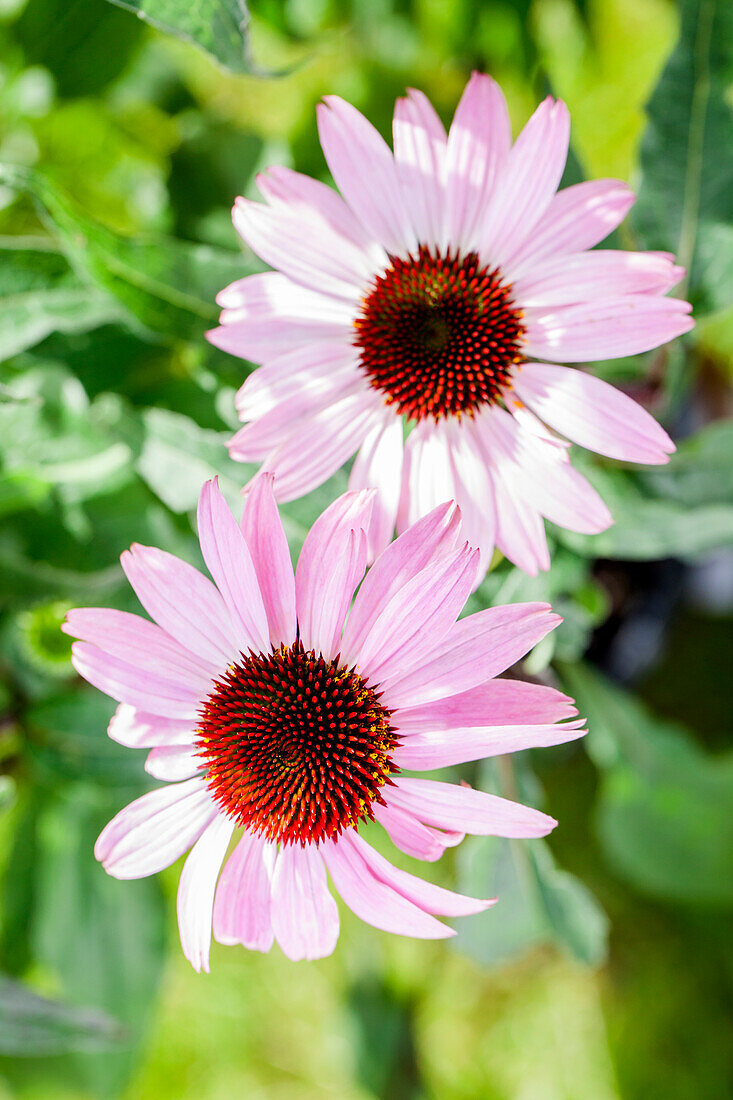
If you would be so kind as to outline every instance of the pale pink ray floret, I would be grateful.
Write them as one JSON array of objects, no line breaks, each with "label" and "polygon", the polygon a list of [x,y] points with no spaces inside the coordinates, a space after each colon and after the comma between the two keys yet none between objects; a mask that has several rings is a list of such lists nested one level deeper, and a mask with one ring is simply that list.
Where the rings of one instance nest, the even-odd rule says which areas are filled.
[{"label": "pale pink ray floret", "polygon": [[70,611],[64,629],[74,637],[73,664],[82,677],[120,703],[108,731],[123,746],[148,748],[146,770],[164,784],[124,808],[102,831],[94,851],[110,875],[123,879],[152,875],[190,851],[180,876],[178,914],[182,949],[196,970],[208,969],[211,939],[267,952],[275,940],[290,959],[313,959],[332,953],[339,933],[339,914],[327,881],[361,919],[384,931],[423,938],[451,937],[455,930],[436,918],[479,913],[493,901],[461,896],[395,867],[359,834],[366,821],[376,820],[397,848],[418,860],[435,861],[467,833],[519,838],[544,837],[557,823],[544,813],[477,789],[409,774],[575,739],[585,732],[570,699],[551,687],[496,677],[516,663],[560,621],[547,604],[526,603],[494,608],[457,619],[475,583],[479,554],[462,537],[459,508],[452,503],[439,505],[387,547],[366,571],[375,490],[350,491],[336,500],[312,525],[294,571],[269,475],[264,475],[246,493],[241,524],[237,523],[214,480],[203,487],[197,514],[201,553],[212,580],[187,563],[159,549],[135,545],[121,556],[125,573],[151,619],[109,609],[81,608]]},{"label": "pale pink ray floret", "polygon": [[472,75],[447,133],[426,96],[412,89],[395,107],[392,150],[356,108],[332,95],[317,109],[320,141],[337,190],[289,169],[275,166],[257,179],[265,203],[237,199],[233,214],[235,227],[254,252],[275,270],[241,279],[220,293],[221,324],[208,335],[212,344],[261,366],[244,383],[235,402],[243,426],[230,443],[231,456],[274,474],[277,500],[291,500],[314,489],[356,453],[349,488],[377,488],[369,546],[372,555],[443,500],[455,499],[463,511],[465,533],[481,553],[481,578],[496,547],[530,575],[550,566],[543,519],[580,533],[597,533],[613,523],[608,509],[591,484],[571,466],[568,440],[620,461],[665,463],[675,446],[654,418],[628,396],[581,368],[564,366],[643,353],[691,329],[690,305],[666,294],[685,274],[668,253],[595,249],[624,219],[635,198],[627,184],[608,178],[558,189],[568,153],[569,117],[565,104],[547,97],[512,144],[507,106],[498,85],[486,75]]}]

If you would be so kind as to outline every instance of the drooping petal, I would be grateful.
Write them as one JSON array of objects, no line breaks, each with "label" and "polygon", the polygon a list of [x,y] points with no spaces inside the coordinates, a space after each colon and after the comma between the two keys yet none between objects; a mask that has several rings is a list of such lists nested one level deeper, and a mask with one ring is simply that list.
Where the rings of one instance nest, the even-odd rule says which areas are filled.
[{"label": "drooping petal", "polygon": [[415,734],[489,725],[549,724],[576,716],[577,710],[570,698],[555,688],[518,680],[504,679],[492,679],[459,694],[414,707],[400,709],[394,717],[402,738]]},{"label": "drooping petal", "polygon": [[145,770],[154,778],[168,782],[176,782],[191,778],[203,770],[203,762],[193,746],[166,745],[152,748],[146,759]]},{"label": "drooping petal", "polygon": [[342,656],[347,664],[355,663],[365,640],[382,610],[402,588],[435,559],[456,549],[460,526],[460,517],[453,503],[446,503],[438,507],[402,534],[383,551],[373,564],[358,592],[344,631],[342,641]]},{"label": "drooping petal", "polygon": [[220,814],[208,827],[195,844],[182,868],[177,897],[177,910],[180,938],[184,955],[197,972],[208,972],[214,900],[217,879],[234,829],[234,821]]},{"label": "drooping petal", "polygon": [[274,496],[272,475],[263,474],[250,482],[245,496],[241,528],[251,556],[268,621],[270,641],[273,647],[294,642],[296,635],[295,579],[287,541]]},{"label": "drooping petal", "polygon": [[570,530],[591,534],[604,530],[612,523],[612,517],[604,501],[590,484],[571,464],[564,449],[532,432],[526,430],[504,409],[495,407],[479,419],[484,439],[488,441],[488,451],[502,463],[502,475],[510,486],[535,510],[557,524]]},{"label": "drooping petal", "polygon": [[341,631],[355,588],[362,578],[366,568],[368,532],[374,495],[374,490],[364,490],[358,493],[351,492],[342,495],[317,519],[306,537],[297,565],[295,577],[296,600],[300,638],[305,648],[321,652],[327,660],[335,656],[340,646]]},{"label": "drooping petal", "polygon": [[617,298],[575,305],[550,311],[540,308],[525,311],[527,330],[527,357],[571,362],[619,358],[647,351],[666,343],[688,331],[694,326],[689,303],[675,298],[667,298],[649,294],[633,294]]},{"label": "drooping petal", "polygon": [[402,419],[388,410],[381,421],[375,421],[355,458],[349,480],[349,488],[356,491],[373,487],[376,491],[368,535],[369,557],[371,561],[390,543],[394,530],[401,489],[403,449],[403,430]]},{"label": "drooping petal", "polygon": [[264,952],[270,951],[274,938],[271,915],[271,880],[275,857],[275,845],[260,836],[245,831],[236,848],[229,857],[219,878],[213,912],[213,928],[215,940],[223,944],[240,944],[247,948]]},{"label": "drooping petal", "polygon": [[561,617],[553,613],[549,605],[540,603],[524,603],[486,609],[458,621],[435,649],[425,657],[418,668],[383,684],[386,705],[392,710],[403,707],[412,707],[463,692],[504,671],[522,657],[561,621]]},{"label": "drooping petal", "polygon": [[308,411],[314,412],[338,399],[353,386],[354,381],[359,379],[356,350],[348,343],[334,340],[317,342],[299,346],[294,350],[277,356],[248,376],[235,398],[235,404],[240,420],[245,421],[268,416],[285,402],[289,408],[291,418]]},{"label": "drooping petal", "polygon": [[463,93],[449,131],[445,161],[446,193],[445,237],[441,244],[470,251],[474,249],[477,230],[484,219],[511,148],[511,130],[506,101],[497,83],[485,74],[473,73]]},{"label": "drooping petal", "polygon": [[397,527],[400,534],[439,505],[456,499],[456,489],[450,459],[449,430],[445,421],[436,423],[428,419],[420,422],[405,441],[402,492],[397,521]]},{"label": "drooping petal", "polygon": [[264,651],[269,647],[269,631],[267,617],[250,552],[241,530],[225,501],[218,486],[218,479],[204,483],[200,496],[197,516],[199,539],[205,563],[224,600],[235,628],[237,644],[242,652],[247,650]]},{"label": "drooping petal", "polygon": [[373,239],[338,192],[326,184],[287,167],[273,166],[257,177],[257,184],[262,194],[272,206],[283,205],[309,219],[315,215],[326,222],[333,231],[351,241],[377,264],[386,259],[386,255]]},{"label": "drooping petal", "polygon": [[[409,199],[403,193],[392,153],[380,135],[358,110],[337,96],[328,95],[317,109],[319,137],[328,166],[341,194],[367,230],[392,255],[403,255],[415,249],[417,244],[409,213]],[[379,187],[374,186],[374,179],[379,179]]]},{"label": "drooping petal", "polygon": [[[496,538],[497,547],[506,557],[530,576],[536,576],[539,571],[550,569],[550,558],[542,516],[525,502],[509,483],[499,463],[491,468],[491,476],[496,506],[497,525]],[[487,461],[491,458],[492,449],[486,442]]]},{"label": "drooping petal", "polygon": [[494,904],[497,899],[479,899],[455,893],[414,876],[393,866],[361,837],[354,832],[349,838],[350,842],[361,856],[369,869],[376,878],[428,913],[443,916],[461,916],[480,912]]},{"label": "drooping petal", "polygon": [[120,556],[123,570],[146,611],[172,638],[216,667],[227,664],[236,654],[231,619],[220,594],[212,583],[191,565],[164,551],[135,543]]},{"label": "drooping petal", "polygon": [[325,868],[321,854],[314,846],[298,847],[292,845],[282,847],[276,859],[272,882],[272,926],[276,940],[286,956],[292,960],[315,959],[329,956],[335,948],[339,932],[339,919],[336,904],[328,889]]},{"label": "drooping petal", "polygon": [[204,782],[198,777],[182,783],[169,785],[145,794],[119,812],[102,831],[95,845],[95,855],[109,874],[122,880],[145,877],[170,866],[195,842],[219,813]]},{"label": "drooping petal", "polygon": [[474,727],[419,733],[408,738],[393,752],[393,758],[398,767],[410,770],[432,770],[522,750],[560,744],[577,739],[587,732],[583,725],[583,720],[578,719],[567,723],[544,725],[517,725]]},{"label": "drooping petal", "polygon": [[675,448],[668,435],[649,413],[629,397],[602,380],[577,369],[539,363],[525,363],[515,377],[514,392],[539,416],[556,430],[582,446],[616,459],[648,463],[665,463]]},{"label": "drooping petal", "polygon": [[393,125],[394,156],[398,178],[404,194],[410,196],[410,217],[417,239],[423,246],[439,248],[443,241],[444,177],[446,133],[437,113],[423,94],[410,88],[406,97],[397,100]]},{"label": "drooping petal", "polygon": [[397,777],[393,785],[386,789],[385,800],[415,815],[419,821],[440,828],[457,830],[476,835],[491,835],[518,838],[542,837],[548,834],[558,822],[544,813],[500,797],[470,787],[430,780]]},{"label": "drooping petal", "polygon": [[[290,431],[267,457],[262,467],[264,472],[272,472],[275,476],[275,493],[278,501],[285,502],[306,494],[332,476],[361,445],[374,422],[378,407],[370,394],[358,392],[344,398],[329,408],[292,425]],[[232,457],[240,457],[234,445],[230,450]]]},{"label": "drooping petal", "polygon": [[455,931],[440,922],[376,877],[353,842],[354,833],[351,829],[336,841],[328,841],[321,846],[322,855],[337,891],[345,903],[361,920],[384,931],[417,938],[445,938],[455,935]]},{"label": "drooping petal", "polygon": [[515,279],[529,271],[533,265],[554,254],[566,255],[591,248],[607,237],[622,221],[635,201],[635,195],[626,183],[612,178],[580,182],[564,189],[554,195],[546,211],[530,235],[513,250],[508,251],[503,265],[508,278]]},{"label": "drooping petal", "polygon": [[462,841],[464,834],[459,832],[446,832],[424,825],[409,813],[395,806],[376,803],[373,808],[375,819],[382,825],[395,846],[406,854],[419,859],[432,862],[438,860],[443,854],[446,848],[454,846]]},{"label": "drooping petal", "polygon": [[450,426],[450,446],[449,455],[455,490],[455,498],[461,512],[462,522],[462,533],[471,546],[478,548],[480,557],[476,580],[477,584],[483,579],[491,562],[496,541],[497,519],[493,485],[485,458],[473,435],[473,424],[452,422]]}]

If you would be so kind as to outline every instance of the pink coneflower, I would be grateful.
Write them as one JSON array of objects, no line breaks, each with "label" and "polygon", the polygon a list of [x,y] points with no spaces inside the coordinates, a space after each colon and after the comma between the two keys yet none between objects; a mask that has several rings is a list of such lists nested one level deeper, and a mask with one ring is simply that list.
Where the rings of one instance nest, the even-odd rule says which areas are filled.
[{"label": "pink coneflower", "polygon": [[289,169],[275,167],[258,179],[265,203],[237,199],[233,223],[248,245],[276,271],[244,277],[220,293],[221,325],[208,336],[219,348],[263,365],[243,384],[236,401],[243,427],[230,442],[231,456],[274,473],[277,499],[287,501],[312,490],[356,453],[349,488],[376,487],[372,551],[446,499],[455,499],[463,510],[465,534],[479,548],[484,571],[496,546],[529,574],[550,566],[542,516],[570,530],[595,534],[613,522],[604,502],[569,462],[567,439],[618,460],[663,464],[675,448],[664,430],[633,400],[583,370],[556,365],[620,357],[649,350],[691,329],[690,304],[664,295],[684,274],[668,253],[590,250],[620,223],[635,199],[627,185],[614,179],[585,182],[557,192],[568,150],[569,116],[564,103],[546,98],[513,144],[504,96],[489,76],[472,75],[448,134],[425,95],[413,90],[396,103],[393,152],[359,111],[332,95],[318,109],[319,134],[328,166],[341,193]]},{"label": "pink coneflower", "polygon": [[[118,878],[146,877],[168,866],[191,848],[179,880],[178,913],[183,952],[197,970],[208,969],[211,931],[219,942],[268,951],[275,939],[292,960],[330,955],[338,938],[339,916],[327,883],[327,872],[345,903],[363,920],[385,931],[424,938],[452,936],[453,930],[435,918],[479,912],[492,902],[460,896],[393,867],[358,832],[368,819],[379,821],[397,848],[421,860],[435,860],[466,833],[519,837],[543,837],[556,823],[545,814],[472,788],[404,775],[576,738],[585,732],[570,699],[551,688],[492,678],[518,660],[560,621],[544,603],[496,607],[455,621],[474,582],[478,554],[459,539],[459,514],[454,504],[441,505],[382,552],[364,579],[373,491],[348,492],[326,510],[308,533],[294,574],[270,479],[262,476],[248,493],[239,527],[214,481],[203,486],[198,513],[199,541],[213,584],[196,569],[161,550],[135,545],[121,557],[127,577],[153,621],[115,610],[83,608],[71,611],[64,629],[75,637],[72,660],[81,676],[121,703],[109,727],[110,737],[130,747],[148,747],[147,771],[167,783],[124,808],[101,833],[94,851],[108,872]],[[224,863],[235,830],[241,836]]]}]

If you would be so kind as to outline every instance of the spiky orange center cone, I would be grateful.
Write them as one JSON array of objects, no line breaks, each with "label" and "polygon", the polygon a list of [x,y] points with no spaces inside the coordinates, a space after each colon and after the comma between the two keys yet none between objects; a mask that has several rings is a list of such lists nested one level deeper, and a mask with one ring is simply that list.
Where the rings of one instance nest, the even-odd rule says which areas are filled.
[{"label": "spiky orange center cone", "polygon": [[421,245],[417,256],[404,259],[393,257],[387,270],[376,278],[354,323],[361,366],[373,386],[382,392],[397,411],[414,420],[469,413],[484,404],[494,403],[510,380],[513,366],[522,360],[520,349],[524,332],[520,313],[500,272],[482,265],[475,251],[462,257],[452,253],[436,254]]},{"label": "spiky orange center cone", "polygon": [[390,756],[399,740],[390,723],[390,716],[376,694],[356,672],[297,644],[281,647],[271,654],[245,654],[218,681],[202,707],[198,736],[199,752],[205,761],[209,786],[218,802],[238,824],[283,844],[312,843],[336,837],[343,829],[373,816],[372,803],[384,801],[379,790],[397,770]]}]

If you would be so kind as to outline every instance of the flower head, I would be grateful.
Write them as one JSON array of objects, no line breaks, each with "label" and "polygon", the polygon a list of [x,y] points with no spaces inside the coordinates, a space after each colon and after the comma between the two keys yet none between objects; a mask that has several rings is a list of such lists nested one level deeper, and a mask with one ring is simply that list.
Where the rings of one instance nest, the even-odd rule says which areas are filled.
[{"label": "flower head", "polygon": [[[130,747],[147,747],[147,772],[166,783],[124,808],[101,833],[94,851],[109,873],[121,879],[148,876],[168,866],[190,849],[179,884],[178,913],[183,951],[196,969],[208,969],[211,931],[219,942],[268,951],[274,939],[293,960],[331,954],[339,934],[338,910],[328,887],[327,872],[345,903],[362,919],[385,931],[430,939],[454,934],[438,917],[476,913],[493,903],[456,894],[391,866],[358,832],[365,821],[377,820],[399,850],[431,862],[468,833],[518,837],[544,836],[556,823],[541,812],[471,788],[405,775],[513,751],[572,740],[585,733],[570,700],[552,688],[496,678],[556,626],[559,620],[544,603],[491,608],[456,621],[477,574],[478,554],[459,538],[460,516],[454,504],[440,505],[383,551],[366,575],[367,539],[375,491],[346,492],[319,517],[307,536],[294,572],[269,475],[257,478],[247,493],[239,526],[214,481],[204,485],[198,507],[199,541],[213,583],[193,567],[161,550],[136,545],[122,555],[123,569],[152,620],[115,610],[83,608],[70,611],[64,629],[75,638],[72,661],[82,677],[121,703],[109,727],[110,737]],[[226,857],[235,831],[239,842]]]},{"label": "flower head", "polygon": [[[629,187],[617,180],[588,181],[557,192],[568,150],[569,115],[563,102],[545,99],[512,145],[506,101],[488,76],[471,76],[448,134],[425,96],[413,90],[396,103],[393,152],[354,107],[332,95],[318,108],[319,133],[325,157],[340,192],[291,170],[275,167],[258,179],[265,203],[237,199],[233,222],[245,241],[274,271],[243,278],[220,293],[221,325],[208,336],[215,345],[261,365],[247,380],[236,398],[243,427],[230,442],[231,455],[274,473],[277,499],[287,501],[310,491],[356,453],[349,487],[377,489],[370,540],[372,554],[443,500],[455,499],[463,510],[465,533],[480,550],[483,574],[495,547],[530,574],[550,565],[542,517],[572,530],[594,534],[613,522],[606,505],[569,461],[568,440],[619,460],[664,463],[675,447],[661,427],[635,401],[583,370],[559,365],[636,354],[665,343],[692,327],[688,303],[664,295],[684,274],[669,254],[592,249],[620,223],[634,200]],[[404,442],[403,421],[413,428]]]}]

